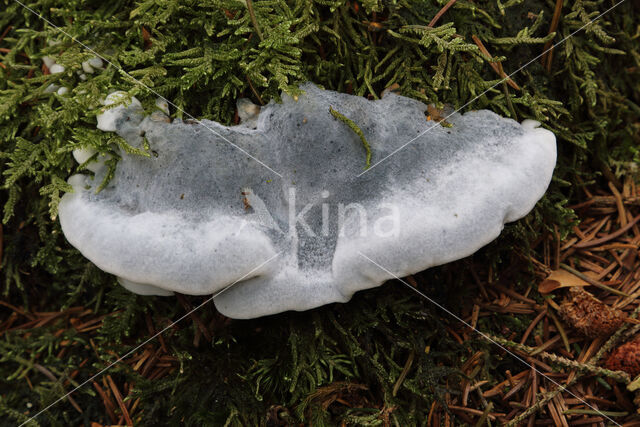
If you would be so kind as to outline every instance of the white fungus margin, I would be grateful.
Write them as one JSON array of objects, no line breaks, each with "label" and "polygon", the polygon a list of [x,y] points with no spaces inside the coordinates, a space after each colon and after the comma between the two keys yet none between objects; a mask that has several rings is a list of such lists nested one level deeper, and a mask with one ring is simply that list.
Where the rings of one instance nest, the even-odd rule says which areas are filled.
[{"label": "white fungus margin", "polygon": [[[90,168],[96,176],[76,175],[69,180],[75,191],[62,197],[58,214],[66,239],[101,269],[117,276],[124,287],[141,295],[169,295],[173,292],[200,295],[215,293],[238,281],[214,300],[219,311],[233,318],[251,318],[292,310],[307,310],[327,303],[348,301],[356,291],[374,287],[396,275],[400,277],[468,256],[497,237],[506,223],[524,217],[544,194],[552,176],[556,159],[555,135],[530,119],[521,124],[485,110],[448,117],[449,126],[436,125],[425,118],[426,104],[391,93],[376,101],[320,89],[307,83],[297,101],[283,94],[283,103],[271,103],[258,110],[242,101],[243,125],[228,127],[203,119],[207,127],[157,116],[168,112],[163,102],[155,115],[144,117],[140,103],[133,97],[128,104],[105,110],[98,118],[99,129],[116,132],[137,148],[150,147],[150,157],[122,153],[112,180],[100,193],[95,191],[107,171],[99,163]],[[364,132],[374,164],[413,139],[417,139],[359,177],[365,167],[366,147],[352,129],[330,113],[330,108],[349,118]],[[229,141],[282,174],[282,179],[232,145]],[[93,151],[73,153],[79,162],[88,160]],[[105,104],[116,102],[124,94],[118,93],[107,96]],[[366,259],[363,254],[394,274],[390,274]]]}]

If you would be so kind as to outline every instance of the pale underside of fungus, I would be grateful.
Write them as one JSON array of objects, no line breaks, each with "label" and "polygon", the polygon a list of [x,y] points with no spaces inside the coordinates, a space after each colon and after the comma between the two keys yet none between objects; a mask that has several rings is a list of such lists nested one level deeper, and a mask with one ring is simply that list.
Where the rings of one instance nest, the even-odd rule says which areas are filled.
[{"label": "pale underside of fungus", "polygon": [[[532,120],[520,123],[483,110],[449,116],[447,127],[426,119],[427,104],[391,93],[376,101],[320,89],[307,83],[297,100],[283,94],[283,101],[258,108],[240,104],[243,124],[229,127],[207,120],[195,125],[156,114],[145,117],[138,101],[110,109],[98,117],[101,130],[118,132],[132,147],[148,147],[151,156],[122,153],[111,182],[101,191],[96,191],[108,169],[99,161],[88,166],[96,175],[75,175],[69,179],[75,191],[64,195],[58,213],[66,239],[101,269],[117,276],[124,287],[142,295],[166,295],[176,292],[195,295],[213,294],[227,288],[214,299],[216,307],[225,315],[236,318],[250,318],[292,310],[305,310],[334,302],[347,302],[357,290],[375,287],[395,276],[401,277],[468,256],[497,237],[505,224],[525,216],[543,195],[551,179],[556,159],[555,136]],[[85,150],[74,153],[79,161],[85,161],[90,154]],[[365,171],[369,154],[372,167]]]}]

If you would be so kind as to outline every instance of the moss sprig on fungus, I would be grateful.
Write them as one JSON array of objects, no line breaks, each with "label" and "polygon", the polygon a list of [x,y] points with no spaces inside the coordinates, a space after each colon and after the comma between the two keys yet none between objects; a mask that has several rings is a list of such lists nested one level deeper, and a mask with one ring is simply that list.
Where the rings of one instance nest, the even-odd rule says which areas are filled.
[{"label": "moss sprig on fungus", "polygon": [[[100,1],[32,0],[28,6],[115,65],[80,79],[81,63],[94,55],[11,0],[0,0],[0,163],[3,230],[0,286],[5,300],[16,306],[47,312],[81,305],[106,318],[94,338],[54,323],[25,335],[18,331],[6,332],[1,345],[0,419],[24,422],[25,401],[40,409],[60,396],[60,384],[89,376],[149,336],[146,315],[161,324],[184,313],[173,299],[136,297],[114,285],[115,281],[90,264],[66,243],[55,220],[58,200],[68,188],[66,177],[79,170],[71,156],[73,148],[90,148],[112,157],[125,141],[94,129],[103,96],[116,88],[139,98],[150,113],[157,97],[132,79],[130,75],[196,117],[233,124],[236,98],[247,97],[260,104],[279,98],[281,90],[295,96],[298,83],[309,80],[325,88],[377,99],[385,88],[397,85],[399,93],[432,104],[460,107],[477,97],[465,110],[487,108],[509,117],[537,119],[558,136],[559,160],[551,190],[529,217],[508,227],[502,238],[477,255],[495,270],[516,248],[521,252],[544,230],[565,236],[575,216],[566,206],[580,186],[604,177],[610,182],[640,159],[639,12],[636,3],[628,1],[554,48],[549,71],[537,60],[512,77],[521,91],[502,85],[489,62],[498,62],[509,75],[543,52],[544,46],[564,39],[612,5],[604,0],[576,1],[564,6],[557,30],[549,34],[554,2],[512,0],[500,2],[458,0],[431,28],[429,24],[446,2],[439,0],[317,0],[252,0],[253,16],[244,1],[187,2],[182,0]],[[111,375],[134,384],[144,409],[141,424],[167,423],[248,425],[261,423],[270,407],[282,405],[291,422],[375,424],[384,410],[392,407],[391,420],[403,426],[424,421],[434,401],[441,401],[464,347],[452,341],[429,305],[390,287],[357,297],[350,304],[264,320],[236,322],[218,329],[213,341],[194,346],[197,326],[189,324],[172,332],[167,344],[179,358],[181,369],[158,381],[145,380],[126,366],[117,367]],[[39,422],[72,425],[104,418],[104,408],[90,385],[73,395],[85,412],[81,416],[66,400],[51,409]],[[430,283],[448,283],[428,291],[446,306],[455,306],[467,280],[464,269],[444,266],[425,273]],[[350,388],[371,411],[324,411],[321,397],[331,381],[363,383],[368,389]],[[32,360],[36,355],[62,382],[53,382],[34,371]],[[392,391],[411,351],[417,355],[396,396]],[[48,74],[41,61],[48,55],[67,68],[62,74]],[[204,323],[220,322],[210,307],[200,313]],[[66,95],[45,92],[51,84],[72,88]],[[472,38],[476,36],[494,57],[481,53]],[[526,327],[515,317],[503,320],[515,329]],[[373,407],[373,402],[384,402],[385,408]]]},{"label": "moss sprig on fungus", "polygon": [[330,107],[330,114],[337,119],[348,126],[360,139],[366,151],[366,158],[365,169],[369,169],[371,162],[371,149],[369,144],[363,132],[357,124],[352,120],[348,118],[336,110]]}]

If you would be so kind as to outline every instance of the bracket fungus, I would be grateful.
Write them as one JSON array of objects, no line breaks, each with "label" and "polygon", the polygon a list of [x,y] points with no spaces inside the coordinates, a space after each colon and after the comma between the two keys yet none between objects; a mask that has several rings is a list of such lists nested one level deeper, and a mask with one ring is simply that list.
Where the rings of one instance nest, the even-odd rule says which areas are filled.
[{"label": "bracket fungus", "polygon": [[[486,110],[449,115],[446,127],[426,119],[427,104],[388,92],[380,101],[328,91],[307,83],[298,99],[283,95],[283,103],[272,102],[258,110],[241,101],[242,124],[229,127],[203,119],[200,125],[151,114],[145,117],[139,103],[134,99],[97,117],[100,129],[114,131],[136,148],[150,147],[150,157],[122,153],[110,183],[100,191],[96,191],[108,168],[99,161],[89,166],[96,176],[77,174],[69,179],[75,191],[64,195],[58,213],[65,236],[81,253],[104,271],[117,275],[121,284],[135,293],[167,295],[176,292],[199,295],[221,292],[213,301],[222,313],[233,318],[250,318],[292,310],[307,310],[327,303],[348,301],[356,291],[378,286],[394,276],[400,277],[468,256],[497,237],[505,223],[524,217],[547,190],[556,160],[555,136],[529,119],[521,124]],[[78,160],[87,159],[87,150],[75,153]],[[365,170],[370,155],[371,167]]]}]

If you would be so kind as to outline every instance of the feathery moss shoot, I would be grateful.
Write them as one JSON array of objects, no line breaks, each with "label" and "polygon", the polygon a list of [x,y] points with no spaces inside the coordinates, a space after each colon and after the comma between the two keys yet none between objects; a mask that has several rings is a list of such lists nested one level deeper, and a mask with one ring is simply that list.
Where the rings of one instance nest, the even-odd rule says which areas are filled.
[{"label": "feathery moss shoot", "polygon": [[364,135],[364,134],[357,124],[352,120],[330,107],[330,112],[332,116],[344,123],[356,133],[362,142],[365,148],[366,152],[366,163],[365,170],[370,167],[371,155],[371,151],[370,146]]}]

